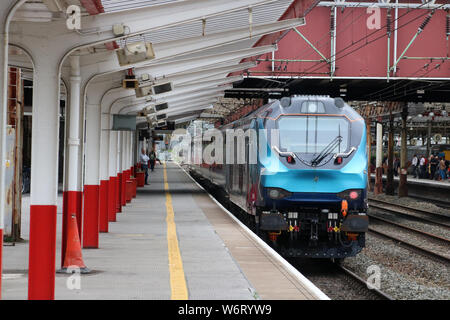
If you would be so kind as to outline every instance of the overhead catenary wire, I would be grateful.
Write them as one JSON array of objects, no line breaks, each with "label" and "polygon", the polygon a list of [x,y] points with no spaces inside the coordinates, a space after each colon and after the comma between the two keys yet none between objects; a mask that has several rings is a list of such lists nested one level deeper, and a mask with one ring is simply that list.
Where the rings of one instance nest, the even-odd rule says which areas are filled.
[{"label": "overhead catenary wire", "polygon": [[[396,90],[399,90],[409,85],[410,81],[408,80],[403,80],[398,83],[394,83],[394,84],[386,88],[377,91],[377,92],[359,97],[356,99],[361,99],[365,98],[368,100],[372,100],[376,98],[379,100],[383,100],[383,99],[388,97],[391,95],[389,92],[382,94],[379,93],[387,91],[393,88]],[[424,72],[423,74],[417,76],[417,78],[421,78],[427,75],[431,72],[441,67],[443,63],[447,62],[444,59],[442,63],[438,64],[433,68]],[[420,70],[421,72],[424,67],[423,66],[419,68],[410,76],[414,77]],[[399,85],[405,83],[403,86],[399,86]]]}]

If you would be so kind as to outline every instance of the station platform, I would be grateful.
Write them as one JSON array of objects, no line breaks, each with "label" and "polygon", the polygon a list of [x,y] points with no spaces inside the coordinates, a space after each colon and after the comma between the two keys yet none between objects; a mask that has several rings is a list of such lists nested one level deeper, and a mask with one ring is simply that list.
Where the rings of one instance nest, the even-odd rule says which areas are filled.
[{"label": "station platform", "polygon": [[[81,275],[80,289],[68,289],[67,282],[69,275],[56,274],[55,299],[139,299],[248,300],[261,299],[265,300],[328,299],[321,291],[288,264],[269,247],[219,205],[177,165],[169,162],[149,173],[149,185],[138,189],[137,197],[117,214],[117,222],[109,223],[109,233],[100,233],[100,249],[83,249],[83,260],[93,273]],[[29,218],[29,198],[25,198],[23,206],[22,235],[25,241],[4,247],[2,299],[27,299],[28,242]],[[56,268],[60,268],[61,240],[62,200],[60,195],[58,206],[58,224],[56,256]]]},{"label": "station platform", "polygon": [[[410,175],[408,175],[407,179],[407,183],[413,185],[421,185],[425,187],[429,186],[446,189],[450,189],[450,178],[445,181],[440,181],[428,179],[424,179],[414,178]],[[399,177],[398,176],[394,176],[394,181],[399,181]],[[375,174],[371,174],[371,179],[374,180],[375,178]],[[383,180],[387,179],[387,175],[383,175]]]},{"label": "station platform", "polygon": [[[450,205],[450,180],[444,181],[439,181],[427,179],[422,179],[414,178],[408,174],[407,181],[408,196],[421,200],[430,202],[434,202],[442,206],[446,207]],[[395,177],[393,182],[396,193],[399,186],[399,177]],[[382,182],[383,180],[383,187],[385,187],[387,179],[386,175],[383,175]],[[371,173],[371,181],[373,185],[375,182],[375,175]]]}]

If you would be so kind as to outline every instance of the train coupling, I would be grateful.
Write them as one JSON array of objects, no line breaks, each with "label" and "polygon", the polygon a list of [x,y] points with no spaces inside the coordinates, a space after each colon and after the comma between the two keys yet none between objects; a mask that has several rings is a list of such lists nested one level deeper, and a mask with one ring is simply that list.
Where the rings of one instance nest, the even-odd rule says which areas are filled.
[{"label": "train coupling", "polygon": [[357,213],[353,214],[349,214],[344,220],[341,226],[341,231],[348,232],[356,232],[360,233],[367,232],[368,230],[369,220],[367,215],[365,214],[360,213]]}]

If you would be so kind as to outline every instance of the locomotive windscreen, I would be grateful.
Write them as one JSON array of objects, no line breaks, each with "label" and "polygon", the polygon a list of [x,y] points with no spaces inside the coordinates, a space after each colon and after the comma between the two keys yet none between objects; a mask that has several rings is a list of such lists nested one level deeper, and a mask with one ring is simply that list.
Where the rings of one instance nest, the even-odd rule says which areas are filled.
[{"label": "locomotive windscreen", "polygon": [[316,154],[321,152],[328,147],[333,140],[341,137],[331,151],[334,152],[343,152],[347,150],[348,146],[350,126],[347,120],[343,117],[327,116],[322,115],[318,116],[312,116],[307,115],[303,116],[283,116],[278,119],[278,125],[280,141],[280,150],[299,153]]}]

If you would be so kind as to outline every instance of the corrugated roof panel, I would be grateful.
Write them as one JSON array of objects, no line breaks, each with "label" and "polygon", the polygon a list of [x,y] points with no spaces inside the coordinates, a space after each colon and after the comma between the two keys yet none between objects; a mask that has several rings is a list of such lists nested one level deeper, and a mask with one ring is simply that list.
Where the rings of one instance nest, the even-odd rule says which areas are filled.
[{"label": "corrugated roof panel", "polygon": [[101,0],[105,11],[107,13],[126,10],[133,9],[155,5],[164,4],[174,2],[183,1],[181,0]]},{"label": "corrugated roof panel", "polygon": [[[203,24],[201,20],[193,22],[153,31],[142,36],[131,37],[126,42],[140,41],[144,40],[154,43],[158,43],[179,40],[202,35],[203,29]],[[206,35],[220,32],[226,30],[240,28],[244,28],[249,26],[249,13],[247,9],[216,16],[206,19],[205,32]],[[281,0],[276,2],[253,8],[252,19],[254,25],[277,21],[294,0]],[[151,1],[154,2],[162,2],[160,1]]]}]

